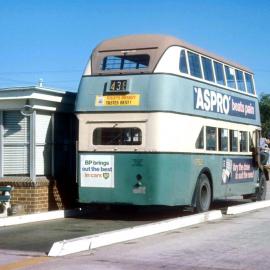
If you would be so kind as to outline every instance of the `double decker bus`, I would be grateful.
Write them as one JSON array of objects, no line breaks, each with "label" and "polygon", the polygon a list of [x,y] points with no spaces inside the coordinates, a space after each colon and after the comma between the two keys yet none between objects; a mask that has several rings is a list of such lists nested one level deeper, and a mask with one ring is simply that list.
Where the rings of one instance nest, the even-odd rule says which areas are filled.
[{"label": "double decker bus", "polygon": [[142,205],[192,206],[199,212],[208,210],[213,200],[242,195],[260,200],[265,199],[267,177],[255,153],[260,129],[260,115],[252,71],[247,68],[173,37],[160,35],[130,35],[103,41],[93,51],[81,80],[76,101],[76,112],[79,122],[78,165],[79,199],[81,203],[125,204]]}]

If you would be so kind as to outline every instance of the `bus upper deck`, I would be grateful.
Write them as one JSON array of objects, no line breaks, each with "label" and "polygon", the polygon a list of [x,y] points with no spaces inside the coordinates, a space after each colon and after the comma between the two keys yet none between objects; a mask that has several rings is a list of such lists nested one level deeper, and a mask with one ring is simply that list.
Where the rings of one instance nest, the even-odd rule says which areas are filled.
[{"label": "bus upper deck", "polygon": [[[256,95],[253,74],[249,69],[191,45],[172,37],[156,35],[136,35],[117,38],[103,42],[94,50],[88,63],[81,81],[76,107],[76,112],[101,111],[166,111],[180,113],[203,115],[210,117],[215,113],[214,118],[226,119],[231,121],[251,123],[260,126],[259,110]],[[179,106],[179,100],[187,100]],[[194,106],[190,107],[188,103],[194,103]]]}]

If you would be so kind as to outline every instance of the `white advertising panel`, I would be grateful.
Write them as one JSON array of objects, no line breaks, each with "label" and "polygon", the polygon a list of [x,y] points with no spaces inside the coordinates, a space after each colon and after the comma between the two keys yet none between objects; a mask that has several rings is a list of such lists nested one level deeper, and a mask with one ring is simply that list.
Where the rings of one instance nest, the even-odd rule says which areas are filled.
[{"label": "white advertising panel", "polygon": [[80,155],[80,171],[81,187],[114,188],[114,155]]}]

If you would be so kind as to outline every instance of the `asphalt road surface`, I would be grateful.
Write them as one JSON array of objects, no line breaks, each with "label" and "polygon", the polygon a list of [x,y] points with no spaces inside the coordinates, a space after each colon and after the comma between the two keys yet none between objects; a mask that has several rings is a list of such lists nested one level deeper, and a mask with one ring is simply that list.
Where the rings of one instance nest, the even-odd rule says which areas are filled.
[{"label": "asphalt road surface", "polygon": [[227,217],[218,221],[210,222],[149,237],[105,247],[90,252],[83,252],[75,255],[53,258],[46,257],[38,253],[33,253],[3,250],[0,259],[0,270],[29,269],[41,270],[54,269],[72,269],[76,270],[93,269],[102,269],[106,270],[115,269],[135,270],[142,269],[180,269],[189,270],[193,269],[202,270],[226,270],[230,269],[245,270],[249,269],[270,270],[270,258],[269,254],[270,246],[270,207],[253,212],[231,217]]},{"label": "asphalt road surface", "polygon": [[[81,232],[86,233],[96,232],[97,227],[100,231],[108,228],[115,229],[128,226],[132,221],[135,225],[149,222],[156,219],[155,215],[151,216],[138,214],[142,217],[139,221],[135,214],[129,213],[127,220],[121,220],[116,217],[110,225],[97,216],[95,230],[89,226],[89,220],[85,219],[78,223],[70,219],[65,228],[60,222],[20,225],[14,231],[11,227],[5,229],[6,234],[9,234],[10,244],[1,229],[0,240],[0,270],[31,269],[43,270],[52,269],[107,269],[185,269],[212,270],[243,269],[247,270],[251,269],[270,270],[270,259],[268,255],[270,248],[270,208],[266,208],[257,211],[231,217],[226,217],[221,220],[198,225],[132,241],[101,248],[96,250],[63,257],[53,258],[45,257],[43,240],[50,237],[46,228],[55,226],[54,235],[56,239],[63,240],[63,234],[69,229],[71,237],[81,236]],[[29,237],[41,243],[40,248],[31,246],[31,241],[27,242]]]}]

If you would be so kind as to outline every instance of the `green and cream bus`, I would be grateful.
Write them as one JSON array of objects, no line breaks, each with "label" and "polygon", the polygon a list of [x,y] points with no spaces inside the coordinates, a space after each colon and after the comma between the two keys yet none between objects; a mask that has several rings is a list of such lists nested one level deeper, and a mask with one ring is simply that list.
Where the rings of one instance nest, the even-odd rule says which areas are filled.
[{"label": "green and cream bus", "polygon": [[208,210],[213,200],[242,195],[264,200],[266,188],[266,177],[255,158],[254,154],[257,144],[260,127],[260,115],[252,71],[241,65],[232,62],[173,37],[160,35],[130,35],[104,41],[94,49],[81,80],[76,103],[76,114],[79,120],[78,165],[79,199],[80,203],[91,203],[182,206],[193,206],[199,212]]}]

